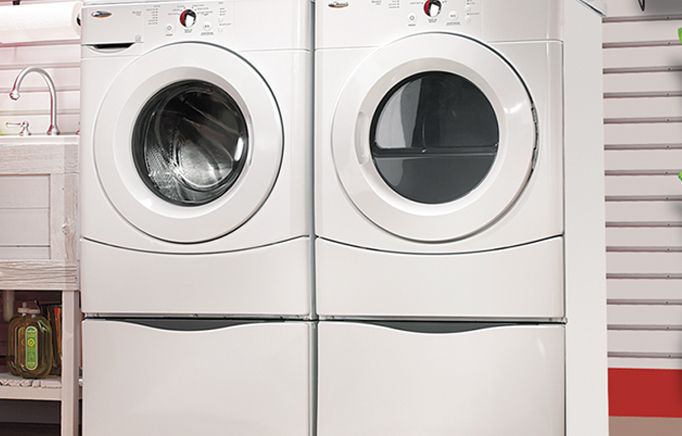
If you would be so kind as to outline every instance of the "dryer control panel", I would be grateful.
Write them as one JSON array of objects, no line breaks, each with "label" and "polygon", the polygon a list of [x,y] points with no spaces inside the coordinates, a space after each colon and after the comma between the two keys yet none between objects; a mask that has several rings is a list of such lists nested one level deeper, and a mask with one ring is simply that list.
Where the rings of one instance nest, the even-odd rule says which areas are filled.
[{"label": "dryer control panel", "polygon": [[[459,28],[467,29],[469,32],[476,33],[480,28],[481,11],[480,4],[480,0],[426,0],[422,1],[409,1],[410,9],[416,9],[418,10],[408,12],[406,23],[410,27],[424,26],[427,28],[445,26],[451,30]],[[399,6],[402,0],[393,0],[389,2],[391,7]],[[382,1],[376,0],[375,4],[380,5]]]},{"label": "dryer control panel", "polygon": [[412,34],[430,32],[458,33],[489,42],[559,40],[563,38],[562,29],[567,4],[577,2],[577,0],[316,0],[316,45],[317,49],[381,46]]},{"label": "dryer control panel", "polygon": [[492,0],[322,0],[317,0],[317,37],[318,47],[346,47],[380,45],[413,33],[430,32],[447,32],[467,34],[475,37],[481,35],[482,19],[485,3]]}]

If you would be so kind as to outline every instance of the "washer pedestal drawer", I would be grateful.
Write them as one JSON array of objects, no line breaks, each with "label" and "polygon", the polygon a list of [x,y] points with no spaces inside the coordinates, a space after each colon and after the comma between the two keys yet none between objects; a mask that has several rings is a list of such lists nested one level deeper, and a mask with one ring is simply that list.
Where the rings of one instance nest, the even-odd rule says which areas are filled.
[{"label": "washer pedestal drawer", "polygon": [[310,344],[312,325],[304,322],[259,322],[236,324],[231,321],[189,320],[122,321],[100,320],[85,320],[84,325],[84,403],[83,429],[86,436],[266,436],[308,436],[310,421]]}]

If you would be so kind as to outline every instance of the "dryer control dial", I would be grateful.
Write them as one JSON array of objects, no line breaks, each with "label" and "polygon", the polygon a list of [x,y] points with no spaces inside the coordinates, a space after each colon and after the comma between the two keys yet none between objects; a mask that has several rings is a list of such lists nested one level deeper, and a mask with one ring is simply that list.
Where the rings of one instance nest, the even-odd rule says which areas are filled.
[{"label": "dryer control dial", "polygon": [[180,15],[179,20],[181,25],[186,28],[191,28],[196,22],[197,15],[196,14],[192,9],[184,9]]},{"label": "dryer control dial", "polygon": [[424,11],[427,16],[432,17],[437,17],[440,13],[442,8],[442,4],[440,0],[426,0],[424,3]]}]

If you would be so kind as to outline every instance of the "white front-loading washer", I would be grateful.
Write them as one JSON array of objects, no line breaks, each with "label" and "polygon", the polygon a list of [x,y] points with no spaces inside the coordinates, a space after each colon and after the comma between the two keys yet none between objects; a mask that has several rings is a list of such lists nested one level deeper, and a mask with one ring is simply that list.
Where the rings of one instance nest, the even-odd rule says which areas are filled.
[{"label": "white front-loading washer", "polygon": [[311,124],[312,120],[312,7],[308,0],[192,2],[88,2],[83,11],[82,53],[81,190],[81,282],[84,312],[106,314],[188,314],[257,317],[263,316],[305,318],[311,314],[310,249],[312,178]]},{"label": "white front-loading washer", "polygon": [[171,1],[87,1],[82,11],[81,238],[81,279],[83,312],[83,433],[88,436],[185,436],[193,432],[204,435],[277,436],[313,435],[313,380],[315,325],[306,319],[312,315],[311,273],[312,169],[312,56],[311,52],[312,4],[307,0]]}]

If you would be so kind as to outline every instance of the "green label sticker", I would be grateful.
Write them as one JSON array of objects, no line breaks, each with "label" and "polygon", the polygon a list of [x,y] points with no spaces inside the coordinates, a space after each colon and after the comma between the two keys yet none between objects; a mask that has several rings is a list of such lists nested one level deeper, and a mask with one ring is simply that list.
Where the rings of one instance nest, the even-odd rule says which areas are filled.
[{"label": "green label sticker", "polygon": [[678,31],[678,36],[681,43],[682,43],[682,28],[679,28]]},{"label": "green label sticker", "polygon": [[25,355],[25,365],[28,370],[35,370],[38,366],[38,333],[37,328],[33,326],[28,326],[25,331],[25,348],[26,346]]}]

